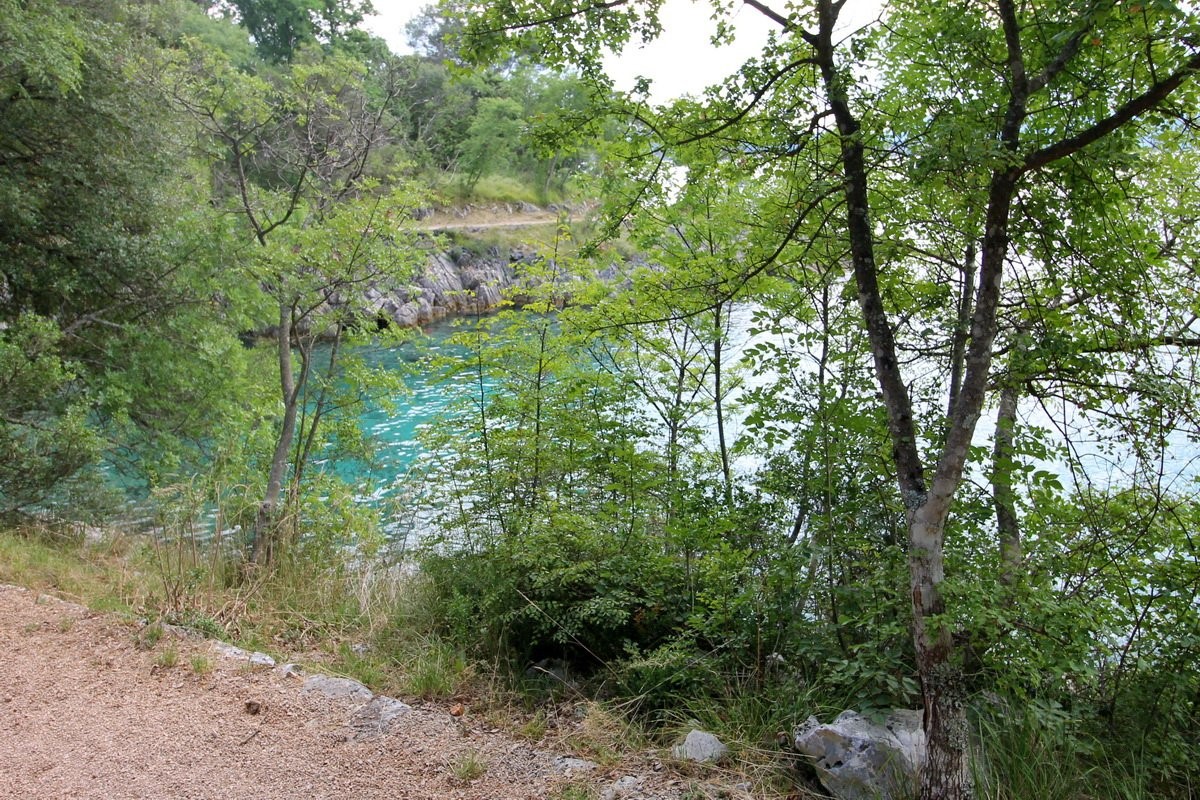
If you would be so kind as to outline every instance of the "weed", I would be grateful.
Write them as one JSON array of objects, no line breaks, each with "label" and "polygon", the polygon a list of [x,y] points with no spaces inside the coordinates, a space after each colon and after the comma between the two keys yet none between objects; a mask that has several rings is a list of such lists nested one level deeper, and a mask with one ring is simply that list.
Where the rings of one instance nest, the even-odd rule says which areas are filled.
[{"label": "weed", "polygon": [[[1115,765],[1104,763],[1089,752],[1100,748],[1064,725],[1042,719],[1032,711],[1004,714],[982,714],[977,723],[982,747],[974,762],[975,781],[981,798],[989,800],[1018,800],[1029,797],[1051,800],[1073,800],[1080,797],[1097,797],[1115,800],[1138,800],[1162,795],[1149,790],[1146,776],[1124,772]],[[1089,768],[1064,769],[1064,765],[1081,764],[1093,762]]]},{"label": "weed", "polygon": [[338,658],[333,666],[340,672],[364,684],[385,692],[394,690],[396,681],[393,675],[391,662],[388,658],[371,649],[360,649],[349,643],[343,643],[338,650]]},{"label": "weed", "polygon": [[58,625],[58,629],[60,633],[68,633],[73,627],[76,620],[74,617],[67,616],[60,619]]},{"label": "weed", "polygon": [[145,595],[150,582],[147,577],[129,570],[123,553],[118,552],[116,543],[109,547],[86,547],[75,538],[55,536],[39,529],[20,529],[0,532],[0,583],[13,583],[41,591],[52,590],[67,596],[81,598],[84,603],[97,610],[125,613]]},{"label": "weed", "polygon": [[462,654],[447,644],[440,642],[432,642],[424,649],[418,652],[408,668],[407,681],[408,692],[427,700],[444,699],[454,696],[460,687],[467,680],[469,670],[465,659]]},{"label": "weed", "polygon": [[550,797],[550,800],[594,800],[598,796],[596,788],[587,784],[569,784],[558,787]]},{"label": "weed", "polygon": [[183,609],[185,610],[168,615],[165,621],[201,634],[207,638],[221,638],[227,633],[217,620],[212,616],[195,609]]},{"label": "weed", "polygon": [[213,663],[209,658],[201,654],[191,656],[190,665],[193,673],[197,675],[204,675],[209,673],[213,668]]},{"label": "weed", "polygon": [[567,747],[578,754],[603,764],[612,764],[618,761],[621,753],[644,744],[645,737],[632,723],[596,702],[589,702],[577,707],[577,715],[581,717],[580,722],[564,736]]},{"label": "weed", "polygon": [[439,183],[438,189],[456,202],[516,202],[535,203],[541,200],[536,190],[511,177],[499,175],[487,175],[480,178],[472,185],[466,176],[447,173]]},{"label": "weed", "polygon": [[164,668],[172,668],[176,666],[178,662],[179,656],[178,650],[173,646],[167,646],[156,655],[155,664]]},{"label": "weed", "polygon": [[545,738],[548,726],[547,716],[544,711],[540,710],[531,718],[518,728],[518,734],[523,737],[533,742],[538,742]]},{"label": "weed", "polygon": [[469,783],[484,775],[487,770],[487,765],[477,751],[466,751],[450,767],[451,774],[458,781],[462,783]]},{"label": "weed", "polygon": [[135,637],[135,645],[142,650],[150,650],[154,648],[163,636],[164,631],[160,622],[154,622],[142,628]]}]

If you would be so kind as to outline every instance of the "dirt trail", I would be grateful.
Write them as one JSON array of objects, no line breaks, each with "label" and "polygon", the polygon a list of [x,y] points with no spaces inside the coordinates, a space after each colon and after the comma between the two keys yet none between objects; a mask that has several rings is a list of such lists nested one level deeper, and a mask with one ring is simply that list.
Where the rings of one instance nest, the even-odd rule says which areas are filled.
[{"label": "dirt trail", "polygon": [[[491,729],[468,713],[458,719],[439,706],[417,707],[401,716],[388,733],[359,741],[348,723],[355,704],[300,690],[301,678],[215,656],[211,641],[172,640],[179,659],[173,667],[162,666],[166,638],[150,653],[135,646],[135,629],[79,606],[17,587],[0,586],[0,798],[240,798],[270,800],[277,798],[387,798],[391,800],[523,798],[554,798],[564,783],[587,784],[597,797],[629,772],[574,763]],[[643,765],[638,789],[616,795],[625,798],[677,798],[687,789],[683,781]],[[485,767],[482,776],[463,780],[461,764],[472,759]],[[214,668],[196,673],[192,657],[210,662]]]},{"label": "dirt trail", "polygon": [[556,211],[530,207],[524,208],[514,207],[510,205],[474,206],[461,209],[441,209],[424,217],[415,223],[418,229],[432,231],[507,229],[554,225],[560,221],[573,222],[582,219],[582,212],[573,210],[564,218]]}]

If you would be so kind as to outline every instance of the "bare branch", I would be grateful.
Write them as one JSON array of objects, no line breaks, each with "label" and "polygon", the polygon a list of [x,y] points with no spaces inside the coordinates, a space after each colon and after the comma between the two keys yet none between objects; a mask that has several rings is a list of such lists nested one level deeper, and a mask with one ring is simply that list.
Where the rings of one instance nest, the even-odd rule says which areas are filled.
[{"label": "bare branch", "polygon": [[788,18],[780,14],[758,0],[743,0],[744,4],[758,11],[769,19],[777,23],[786,32],[790,32],[794,30],[794,26]]}]

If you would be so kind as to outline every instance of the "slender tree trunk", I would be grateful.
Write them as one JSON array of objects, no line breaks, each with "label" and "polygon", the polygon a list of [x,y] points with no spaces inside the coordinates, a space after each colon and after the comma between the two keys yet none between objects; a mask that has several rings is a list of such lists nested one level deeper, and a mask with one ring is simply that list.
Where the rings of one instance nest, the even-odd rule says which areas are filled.
[{"label": "slender tree trunk", "polygon": [[[324,381],[321,386],[316,401],[312,405],[312,419],[305,425],[301,425],[300,429],[303,440],[302,445],[298,446],[294,461],[293,487],[298,488],[316,443],[320,424],[329,407],[329,392],[339,364],[338,359],[344,330],[342,324],[338,323],[335,327],[335,331],[330,347],[329,361],[324,370]],[[306,373],[311,369],[312,349],[314,342],[310,340],[300,348],[304,365],[302,372]]]},{"label": "slender tree trunk", "polygon": [[994,506],[998,529],[1000,570],[1000,582],[1005,585],[1012,585],[1017,581],[1022,567],[1023,553],[1020,525],[1016,510],[1015,495],[1013,486],[1014,460],[1013,442],[1019,393],[1013,385],[1005,385],[1001,390],[997,415],[993,457],[992,482]]},{"label": "slender tree trunk", "polygon": [[946,436],[930,488],[926,483],[925,466],[920,453],[910,395],[900,369],[894,336],[879,286],[868,190],[868,174],[860,124],[850,107],[846,87],[836,65],[833,32],[842,3],[819,0],[817,34],[803,34],[814,49],[828,101],[840,135],[840,157],[847,211],[846,219],[852,265],[863,319],[871,346],[877,381],[883,398],[901,498],[907,513],[910,584],[913,618],[913,640],[923,700],[927,755],[921,778],[921,800],[968,800],[975,797],[969,762],[964,680],[947,620],[941,588],[944,581],[944,536],[951,503],[960,483],[973,432],[983,403],[995,331],[1001,271],[1007,244],[1008,213],[1017,173],[993,175],[980,280],[972,321],[970,345],[964,359],[964,381],[948,420]]},{"label": "slender tree trunk", "polygon": [[972,298],[974,294],[976,273],[975,262],[976,254],[974,241],[967,246],[961,270],[962,283],[957,311],[956,325],[950,359],[951,374],[947,416],[952,415],[962,383],[965,351],[969,337],[972,312]]},{"label": "slender tree trunk", "polygon": [[275,556],[278,520],[279,499],[281,495],[290,452],[295,433],[298,408],[298,399],[291,358],[291,336],[292,330],[290,305],[281,303],[279,309],[279,321],[276,338],[280,376],[280,387],[284,408],[284,415],[271,460],[266,491],[256,514],[252,552],[252,560],[261,567],[271,564]]},{"label": "slender tree trunk", "polygon": [[535,377],[535,385],[534,432],[533,430],[534,446],[531,485],[531,490],[527,500],[527,506],[532,507],[540,490],[542,475],[542,455],[543,449],[542,432],[544,393],[547,377],[547,355],[548,323],[543,321],[539,329],[538,350],[538,359]]},{"label": "slender tree trunk", "polygon": [[714,309],[713,367],[714,377],[714,398],[719,451],[723,480],[723,492],[726,505],[732,505],[732,479],[729,455],[726,438],[723,401],[722,364],[724,331],[722,317],[722,304],[718,303]]},{"label": "slender tree trunk", "polygon": [[686,378],[686,363],[681,358],[675,377],[675,385],[671,403],[665,416],[668,434],[666,446],[667,464],[667,478],[668,484],[673,491],[677,483],[679,455],[680,450],[679,441],[682,413],[682,401],[684,385]]}]

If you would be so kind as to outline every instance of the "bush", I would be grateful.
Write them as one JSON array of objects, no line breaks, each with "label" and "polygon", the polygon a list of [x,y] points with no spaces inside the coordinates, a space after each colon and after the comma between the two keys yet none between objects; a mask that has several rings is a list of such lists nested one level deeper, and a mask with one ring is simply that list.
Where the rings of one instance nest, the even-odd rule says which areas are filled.
[{"label": "bush", "polygon": [[559,526],[551,526],[474,551],[429,552],[421,567],[430,577],[446,609],[445,625],[456,639],[484,652],[525,662],[558,657],[591,671],[626,655],[631,647],[656,647],[668,640],[687,618],[686,593],[682,574],[675,571],[661,544],[640,533],[619,537],[580,525],[580,519],[558,519]]}]

